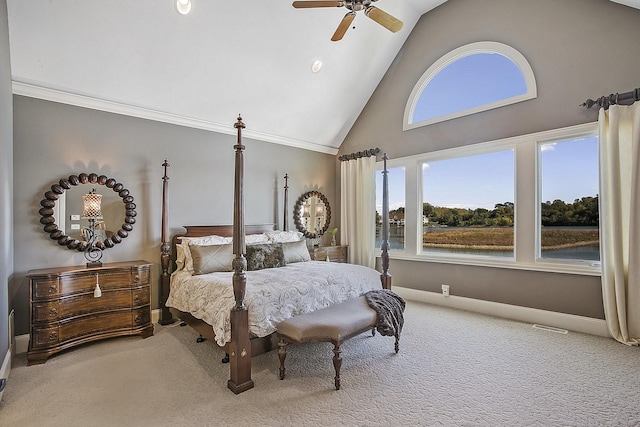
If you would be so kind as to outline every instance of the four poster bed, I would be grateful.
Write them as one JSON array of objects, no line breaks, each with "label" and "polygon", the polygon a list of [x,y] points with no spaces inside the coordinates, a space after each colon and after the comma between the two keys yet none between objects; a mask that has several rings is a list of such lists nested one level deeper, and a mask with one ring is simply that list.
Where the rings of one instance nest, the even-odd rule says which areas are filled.
[{"label": "four poster bed", "polygon": [[[276,325],[283,320],[358,297],[373,289],[391,289],[388,248],[388,200],[386,154],[384,158],[383,182],[382,273],[365,266],[310,260],[303,233],[287,231],[287,214],[288,186],[285,181],[285,231],[275,231],[273,224],[257,225],[244,225],[244,168],[242,130],[245,126],[240,116],[234,126],[237,130],[235,153],[234,214],[233,225],[185,226],[186,232],[175,236],[168,242],[167,162],[164,163],[162,217],[161,276],[162,295],[160,324],[168,324],[174,322],[169,308],[178,309],[180,319],[192,327],[204,337],[215,342],[225,349],[230,365],[229,389],[238,394],[253,387],[251,376],[251,357],[277,348]],[[170,264],[174,271],[169,275]]]}]

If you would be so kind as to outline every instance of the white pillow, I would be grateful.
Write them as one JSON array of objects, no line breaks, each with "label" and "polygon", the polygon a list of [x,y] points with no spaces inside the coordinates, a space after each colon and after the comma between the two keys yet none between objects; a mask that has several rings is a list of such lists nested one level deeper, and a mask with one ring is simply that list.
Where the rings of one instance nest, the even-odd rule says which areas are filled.
[{"label": "white pillow", "polygon": [[270,241],[270,242],[275,243],[279,243],[296,242],[301,240],[304,234],[298,231],[271,231],[265,233]]},{"label": "white pillow", "polygon": [[245,238],[245,244],[249,245],[250,244],[259,244],[270,243],[269,239],[266,234],[262,233],[260,234],[256,234],[246,235]]},{"label": "white pillow", "polygon": [[282,243],[282,247],[284,255],[284,259],[286,264],[309,261],[311,260],[310,256],[309,251],[306,244],[306,240],[301,240],[296,242],[288,242]]},{"label": "white pillow", "polygon": [[193,245],[206,246],[212,245],[227,244],[232,242],[232,237],[226,237],[215,235],[208,235],[210,236],[192,237],[179,237],[183,243],[186,242]]}]

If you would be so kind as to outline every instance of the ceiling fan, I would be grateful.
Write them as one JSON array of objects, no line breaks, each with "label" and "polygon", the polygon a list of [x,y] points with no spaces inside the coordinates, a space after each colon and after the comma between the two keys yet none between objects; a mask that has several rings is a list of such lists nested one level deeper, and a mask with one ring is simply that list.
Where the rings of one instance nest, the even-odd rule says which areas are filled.
[{"label": "ceiling fan", "polygon": [[315,1],[310,0],[306,1],[294,1],[292,5],[296,8],[342,7],[346,7],[349,11],[343,18],[331,39],[333,41],[338,41],[342,39],[356,15],[356,12],[363,10],[366,16],[394,33],[400,30],[403,26],[403,22],[376,7],[370,4],[379,0],[353,0],[331,1]]}]

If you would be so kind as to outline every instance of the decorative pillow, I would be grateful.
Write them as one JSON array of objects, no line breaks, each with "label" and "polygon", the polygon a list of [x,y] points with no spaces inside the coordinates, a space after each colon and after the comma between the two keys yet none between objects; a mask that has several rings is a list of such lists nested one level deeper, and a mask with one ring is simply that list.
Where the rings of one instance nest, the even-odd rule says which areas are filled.
[{"label": "decorative pillow", "polygon": [[195,237],[181,237],[177,238],[182,242],[176,245],[176,261],[177,269],[193,273],[193,263],[190,246],[203,246],[226,244],[230,244],[232,241],[232,237],[225,237],[214,235],[209,236]]},{"label": "decorative pillow", "polygon": [[277,243],[296,242],[301,240],[304,234],[298,231],[272,231],[264,233],[267,235],[270,242]]},{"label": "decorative pillow", "polygon": [[258,244],[247,246],[246,249],[247,271],[251,271],[272,268],[281,267],[285,266],[284,252],[283,251],[282,244],[277,243],[273,244]]},{"label": "decorative pillow", "polygon": [[193,265],[193,274],[196,275],[205,274],[215,272],[232,271],[232,262],[234,257],[232,244],[225,244],[223,245],[208,245],[204,246],[200,245],[191,245],[190,248]]},{"label": "decorative pillow", "polygon": [[262,233],[263,234],[256,234],[246,235],[245,238],[245,244],[248,245],[259,244],[263,244],[270,243],[269,239],[266,234]]},{"label": "decorative pillow", "polygon": [[311,260],[308,248],[305,240],[299,241],[282,243],[282,246],[284,254],[284,259],[286,264],[293,263],[309,261]]}]

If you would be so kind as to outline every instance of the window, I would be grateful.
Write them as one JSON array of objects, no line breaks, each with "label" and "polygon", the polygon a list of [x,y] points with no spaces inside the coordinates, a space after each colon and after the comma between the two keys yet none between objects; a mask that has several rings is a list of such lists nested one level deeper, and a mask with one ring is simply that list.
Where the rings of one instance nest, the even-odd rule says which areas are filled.
[{"label": "window", "polygon": [[477,42],[458,48],[439,59],[427,70],[416,84],[409,98],[404,115],[404,130],[411,129],[519,102],[536,97],[535,79],[531,68],[526,60],[518,51],[504,44],[492,42]]},{"label": "window", "polygon": [[591,137],[539,143],[540,171],[540,208],[538,226],[538,257],[542,259],[554,259],[599,261],[599,223],[598,200],[599,187],[598,182],[598,137]]},{"label": "window", "polygon": [[[405,167],[389,167],[388,172],[389,210],[389,250],[405,250]],[[381,168],[376,171],[376,248],[381,248],[382,201],[382,182],[383,178]]]},{"label": "window", "polygon": [[[594,275],[600,275],[598,237],[598,137],[597,122],[576,126],[393,159],[389,174],[391,220],[391,257],[400,259]],[[377,210],[381,213],[381,174],[377,171]]]},{"label": "window", "polygon": [[513,150],[503,150],[422,163],[422,252],[428,254],[465,254],[469,256],[485,256],[514,257],[514,155]]}]

